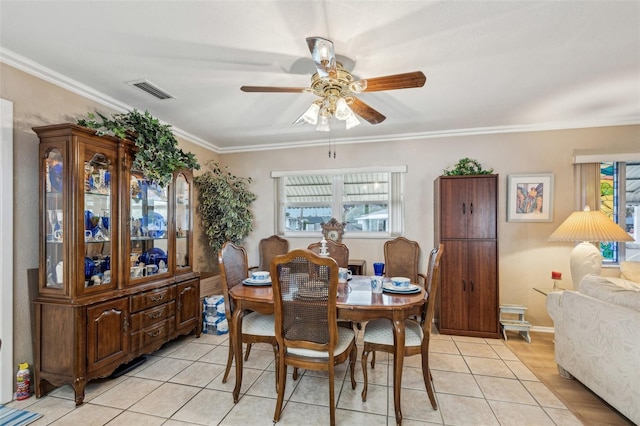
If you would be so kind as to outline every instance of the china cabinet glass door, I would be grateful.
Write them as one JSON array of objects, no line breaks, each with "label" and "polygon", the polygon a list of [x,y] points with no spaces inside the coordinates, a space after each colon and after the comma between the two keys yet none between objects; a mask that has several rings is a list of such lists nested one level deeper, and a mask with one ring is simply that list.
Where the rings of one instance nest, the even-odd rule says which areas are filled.
[{"label": "china cabinet glass door", "polygon": [[169,245],[168,222],[169,215],[168,194],[168,187],[162,187],[157,184],[146,179],[142,174],[133,172],[130,179],[130,206],[129,216],[130,220],[129,233],[130,242],[129,247],[129,283],[134,284],[146,278],[169,273],[168,257],[170,249]]},{"label": "china cabinet glass door", "polygon": [[62,289],[65,279],[65,272],[63,243],[64,235],[64,184],[63,174],[64,160],[61,150],[56,147],[47,152],[44,159],[45,181],[44,211],[46,216],[44,221],[45,231],[45,244],[46,274],[45,288],[54,289]]},{"label": "china cabinet glass door", "polygon": [[190,253],[192,233],[191,202],[191,179],[187,177],[186,173],[182,172],[177,174],[175,181],[175,213],[176,235],[176,273],[186,272],[191,270],[191,264]]},{"label": "china cabinet glass door", "polygon": [[84,176],[84,210],[83,215],[84,265],[84,287],[87,289],[102,286],[107,286],[111,287],[112,277],[111,271],[113,223],[111,222],[112,204],[111,206],[112,194],[111,176],[112,170],[112,161],[105,155],[101,153],[95,153],[90,158],[86,158],[83,164]]}]

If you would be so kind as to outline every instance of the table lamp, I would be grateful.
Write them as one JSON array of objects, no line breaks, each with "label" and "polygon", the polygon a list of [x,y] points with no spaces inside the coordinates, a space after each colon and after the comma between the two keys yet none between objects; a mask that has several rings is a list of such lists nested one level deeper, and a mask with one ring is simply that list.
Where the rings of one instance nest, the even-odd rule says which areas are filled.
[{"label": "table lamp", "polygon": [[572,213],[549,237],[548,241],[582,241],[576,245],[570,254],[570,267],[573,286],[577,289],[581,279],[589,273],[600,274],[601,270],[602,257],[600,251],[592,242],[613,242],[634,241],[628,233],[599,210],[591,212],[587,205],[584,210]]}]

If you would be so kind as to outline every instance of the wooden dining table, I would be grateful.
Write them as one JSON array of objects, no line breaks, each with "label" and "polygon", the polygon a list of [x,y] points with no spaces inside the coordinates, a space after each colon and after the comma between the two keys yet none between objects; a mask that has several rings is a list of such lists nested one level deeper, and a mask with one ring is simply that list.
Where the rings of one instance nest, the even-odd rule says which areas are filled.
[{"label": "wooden dining table", "polygon": [[[401,386],[405,346],[405,319],[414,315],[420,315],[425,299],[424,289],[414,294],[391,294],[387,293],[377,294],[372,293],[370,281],[370,276],[364,276],[354,275],[347,284],[339,284],[337,300],[337,315],[340,320],[344,320],[361,322],[379,318],[387,318],[392,321],[393,325],[395,347],[393,373],[394,387],[394,405],[397,425],[402,422],[401,402]],[[238,402],[242,381],[243,357],[241,333],[242,329],[242,312],[248,310],[255,311],[265,314],[274,314],[274,300],[271,286],[238,285],[232,288],[229,293],[234,305],[234,309],[230,323],[230,343],[234,348],[236,372],[236,381],[233,393],[234,403]]]}]

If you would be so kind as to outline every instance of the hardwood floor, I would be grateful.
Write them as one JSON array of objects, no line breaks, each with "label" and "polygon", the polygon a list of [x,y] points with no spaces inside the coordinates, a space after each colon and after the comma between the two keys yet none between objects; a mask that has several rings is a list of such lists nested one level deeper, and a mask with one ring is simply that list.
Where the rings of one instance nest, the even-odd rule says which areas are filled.
[{"label": "hardwood floor", "polygon": [[635,425],[578,381],[563,378],[559,375],[554,358],[554,334],[550,333],[531,332],[532,343],[530,345],[515,332],[508,332],[507,345],[520,359],[570,410],[586,425]]}]

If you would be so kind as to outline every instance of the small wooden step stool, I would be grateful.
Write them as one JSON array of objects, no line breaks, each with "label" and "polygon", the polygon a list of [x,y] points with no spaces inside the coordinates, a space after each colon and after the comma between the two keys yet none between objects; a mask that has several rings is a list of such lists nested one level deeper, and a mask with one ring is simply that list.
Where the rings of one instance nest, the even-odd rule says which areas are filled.
[{"label": "small wooden step stool", "polygon": [[[500,322],[504,339],[507,340],[507,336],[506,331],[509,330],[518,331],[521,336],[529,343],[531,342],[529,331],[531,327],[530,323],[524,319],[524,313],[527,308],[523,305],[507,304],[500,304]],[[517,315],[517,319],[507,318],[502,317],[505,314],[513,314]]]}]

